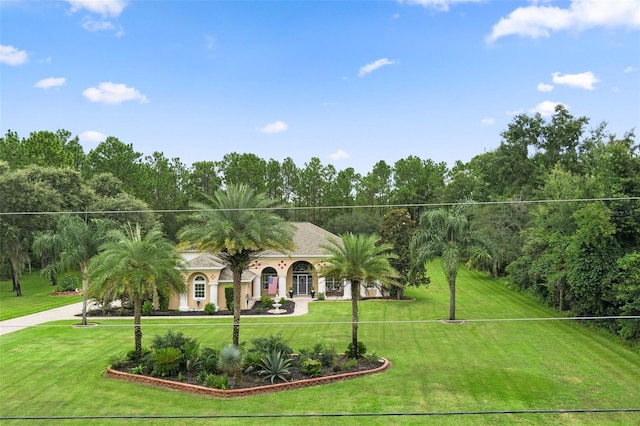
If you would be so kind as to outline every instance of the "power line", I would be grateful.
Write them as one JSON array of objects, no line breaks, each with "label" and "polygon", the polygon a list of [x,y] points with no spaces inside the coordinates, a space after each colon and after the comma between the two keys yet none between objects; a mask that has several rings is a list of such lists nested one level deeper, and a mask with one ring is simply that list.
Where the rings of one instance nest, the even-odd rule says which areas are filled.
[{"label": "power line", "polygon": [[640,413],[640,408],[594,408],[592,409],[548,409],[514,410],[466,411],[416,412],[368,413],[323,413],[279,414],[253,414],[187,415],[100,415],[78,416],[1,416],[0,420],[104,420],[145,419],[238,419],[306,418],[367,417],[425,417],[448,416],[474,416],[497,415],[568,414],[615,413]]},{"label": "power line", "polygon": [[[569,320],[578,321],[613,320],[629,320],[640,319],[640,315],[623,315],[619,316],[590,316],[556,317],[510,318],[472,319],[464,319],[452,321],[458,323],[516,322],[563,321]],[[244,322],[243,326],[251,327],[258,326],[279,326],[324,325],[352,325],[353,321],[322,321],[300,322]],[[444,319],[427,319],[423,320],[396,320],[374,321],[358,321],[358,325],[415,324],[428,324],[449,323],[450,321]],[[216,323],[207,322],[189,323],[150,323],[146,322],[140,325],[146,328],[155,327],[167,327],[171,326],[188,327],[228,327],[232,325],[231,323],[216,322]],[[134,318],[127,316],[121,317],[88,317],[95,321],[131,320]],[[122,327],[129,328],[133,324],[110,324],[100,323],[99,327],[110,327],[115,328]],[[44,328],[69,327],[67,324],[55,324],[49,325],[44,324],[32,326]],[[23,328],[27,325],[14,324],[10,325],[0,325],[0,328]],[[203,317],[200,319],[231,319],[231,316],[215,318],[216,317]],[[172,316],[171,319],[185,319],[185,317],[177,316]],[[253,318],[250,316],[243,316],[244,319]],[[155,317],[145,317],[146,321]],[[282,316],[279,318],[287,318],[287,316]]]},{"label": "power line", "polygon": [[462,202],[419,203],[411,204],[351,205],[329,206],[283,206],[277,207],[222,209],[194,209],[190,208],[182,209],[159,209],[137,210],[107,210],[75,211],[32,211],[10,212],[0,212],[0,216],[23,215],[50,215],[73,214],[85,214],[89,215],[112,214],[151,213],[187,213],[221,211],[248,211],[309,210],[357,209],[384,208],[408,208],[449,207],[459,205],[467,204],[471,206],[494,205],[512,205],[533,204],[556,203],[576,203],[602,201],[639,201],[640,197],[600,197],[594,198],[553,199],[533,200],[512,200],[496,201]]}]

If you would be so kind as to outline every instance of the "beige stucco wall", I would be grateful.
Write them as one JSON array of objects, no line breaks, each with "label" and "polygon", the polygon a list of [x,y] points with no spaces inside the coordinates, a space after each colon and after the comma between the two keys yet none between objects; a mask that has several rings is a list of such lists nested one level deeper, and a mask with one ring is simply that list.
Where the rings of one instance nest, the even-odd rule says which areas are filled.
[{"label": "beige stucco wall", "polygon": [[[226,300],[224,294],[224,286],[232,286],[232,283],[219,283],[218,282],[220,271],[206,271],[189,271],[182,274],[187,285],[187,305],[189,310],[204,309],[205,304],[213,301],[210,293],[211,283],[217,283],[217,304],[220,309],[226,309]],[[262,271],[266,268],[271,267],[275,269],[281,279],[285,278],[284,292],[288,291],[292,284],[293,270],[292,268],[293,264],[299,261],[306,261],[312,265],[313,286],[317,292],[319,286],[317,270],[318,264],[323,259],[315,257],[299,257],[294,258],[282,257],[276,258],[262,258],[254,261],[248,270],[257,276],[254,280],[261,279]],[[246,282],[242,284],[242,299],[241,303],[242,309],[246,309],[247,305],[245,295],[248,294],[251,299],[258,299],[263,295],[267,295],[268,291],[262,289],[262,283],[259,291],[255,291],[255,286],[251,283]],[[199,275],[204,276],[206,281],[205,290],[205,298],[201,300],[199,308],[194,297],[193,282],[194,278]],[[176,294],[171,296],[169,303],[169,309],[174,310],[180,308],[180,296]]]}]

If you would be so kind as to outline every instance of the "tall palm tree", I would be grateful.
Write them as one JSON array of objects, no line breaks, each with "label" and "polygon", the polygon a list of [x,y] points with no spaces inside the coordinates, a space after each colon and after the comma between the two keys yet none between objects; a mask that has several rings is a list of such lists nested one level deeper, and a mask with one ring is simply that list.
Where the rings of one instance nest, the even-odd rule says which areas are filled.
[{"label": "tall palm tree", "polygon": [[393,247],[389,244],[379,244],[379,236],[347,233],[342,235],[340,240],[328,239],[329,244],[321,246],[329,257],[320,264],[319,273],[326,277],[349,281],[351,286],[352,316],[352,340],[351,357],[355,359],[358,355],[358,300],[360,296],[360,286],[364,283],[380,283],[384,285],[401,285],[396,281],[400,274],[390,265],[390,259],[397,257],[389,251]]},{"label": "tall palm tree", "polygon": [[174,291],[179,294],[185,292],[185,285],[180,271],[182,264],[182,258],[175,250],[173,246],[158,227],[153,228],[143,236],[140,227],[137,223],[135,227],[130,225],[125,226],[124,231],[116,230],[110,232],[110,240],[103,244],[100,249],[100,253],[90,260],[89,266],[91,279],[90,292],[98,294],[110,294],[114,297],[120,294],[127,294],[133,302],[134,308],[134,328],[136,360],[140,360],[142,347],[141,317],[143,300],[154,296],[158,291],[167,290]]},{"label": "tall palm tree", "polygon": [[419,269],[423,268],[426,262],[438,256],[441,257],[443,270],[449,284],[450,295],[449,320],[456,320],[455,311],[456,307],[455,300],[457,271],[459,263],[466,257],[468,268],[477,262],[492,262],[495,266],[495,255],[490,243],[481,235],[470,231],[468,221],[464,211],[465,204],[460,204],[449,210],[439,209],[425,211],[420,217],[418,229],[412,238],[410,247],[415,267]]},{"label": "tall palm tree", "polygon": [[245,185],[229,185],[226,191],[220,190],[211,196],[203,195],[205,202],[192,205],[197,211],[191,215],[190,222],[178,234],[179,239],[185,244],[215,255],[231,270],[233,278],[234,299],[233,304],[233,344],[239,346],[239,340],[241,301],[241,274],[250,267],[252,261],[260,257],[265,250],[276,250],[285,252],[293,248],[293,238],[294,228],[271,210],[276,205],[262,194],[257,192]]},{"label": "tall palm tree", "polygon": [[49,272],[54,272],[74,267],[79,267],[82,277],[83,298],[82,321],[83,326],[87,324],[88,283],[89,279],[88,265],[91,258],[97,254],[99,246],[106,240],[108,231],[114,226],[112,222],[100,219],[91,219],[87,221],[78,216],[68,215],[62,215],[57,223],[55,232],[47,232],[39,234],[34,240],[33,247],[36,253],[52,250],[57,251],[57,260],[45,268]]}]

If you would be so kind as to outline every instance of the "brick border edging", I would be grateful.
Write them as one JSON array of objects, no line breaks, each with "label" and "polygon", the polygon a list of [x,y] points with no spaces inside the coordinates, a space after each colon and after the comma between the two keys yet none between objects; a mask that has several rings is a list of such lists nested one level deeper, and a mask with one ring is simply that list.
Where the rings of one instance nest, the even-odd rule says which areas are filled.
[{"label": "brick border edging", "polygon": [[322,384],[326,384],[384,371],[390,367],[391,363],[388,359],[381,357],[383,361],[382,365],[371,370],[353,372],[316,378],[305,379],[291,382],[287,382],[250,388],[224,390],[197,385],[171,381],[142,375],[136,375],[112,369],[108,367],[105,373],[106,376],[117,379],[135,383],[141,383],[147,385],[155,386],[167,389],[176,390],[207,396],[212,396],[222,398],[227,398],[251,396],[267,393],[293,389],[298,389]]}]

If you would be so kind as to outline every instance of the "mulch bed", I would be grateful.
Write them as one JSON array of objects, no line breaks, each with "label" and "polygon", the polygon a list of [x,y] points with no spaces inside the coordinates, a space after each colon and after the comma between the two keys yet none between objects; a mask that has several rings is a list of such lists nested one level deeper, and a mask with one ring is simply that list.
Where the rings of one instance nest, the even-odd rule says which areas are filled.
[{"label": "mulch bed", "polygon": [[[252,308],[240,311],[242,316],[279,315],[285,315],[293,313],[295,308],[295,302],[288,300],[279,308],[284,312],[277,314],[269,314],[268,308],[264,307],[260,301],[255,302]],[[203,311],[179,311],[175,310],[171,311],[155,311],[150,315],[143,315],[143,317],[166,316],[184,317],[205,316],[216,316],[233,315],[233,311],[226,310],[219,310],[213,314],[209,315]],[[94,309],[87,312],[87,316],[94,317],[106,317],[133,316],[133,309],[121,308],[110,308],[104,311],[100,309]]]},{"label": "mulch bed", "polygon": [[[392,364],[386,359],[382,358],[378,361],[368,361],[364,359],[359,359],[357,365],[353,367],[347,367],[344,363],[348,361],[348,357],[342,356],[334,368],[323,367],[321,375],[317,377],[311,378],[303,373],[295,361],[285,382],[278,379],[273,383],[268,379],[251,372],[242,374],[231,381],[228,390],[209,388],[197,384],[196,376],[187,374],[182,377],[182,381],[178,381],[178,377],[166,377],[161,379],[144,375],[128,373],[129,369],[135,367],[135,363],[120,366],[118,369],[108,368],[107,375],[119,379],[172,389],[220,397],[247,396],[271,392],[331,383],[337,381],[353,378],[363,375],[372,374],[386,370]],[[298,356],[292,355],[293,359]]]}]

